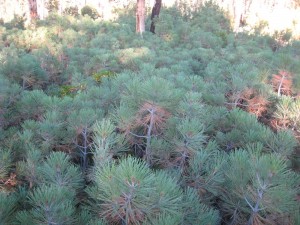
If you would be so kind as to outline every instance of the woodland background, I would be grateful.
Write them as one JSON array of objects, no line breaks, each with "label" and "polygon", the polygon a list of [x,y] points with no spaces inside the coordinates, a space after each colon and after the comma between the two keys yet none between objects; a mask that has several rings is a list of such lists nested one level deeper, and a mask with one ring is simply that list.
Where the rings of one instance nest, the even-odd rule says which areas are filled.
[{"label": "woodland background", "polygon": [[[229,0],[215,0],[214,2],[224,10],[230,13],[235,23],[235,29],[238,29],[239,22],[241,14],[243,15],[243,20],[245,20],[249,26],[254,26],[259,23],[263,22],[267,22],[269,26],[265,27],[265,32],[273,32],[276,30],[292,29],[294,35],[300,36],[300,12],[299,8],[300,4],[299,0]],[[0,0],[0,17],[5,21],[9,21],[14,18],[14,15],[24,15],[27,20],[30,21],[30,13],[29,6],[30,2],[34,2],[37,6],[37,11],[39,19],[44,19],[51,10],[51,6],[56,6],[59,14],[63,14],[66,9],[76,6],[79,11],[86,5],[94,7],[102,18],[106,20],[112,19],[118,15],[114,13],[116,9],[123,8],[130,5],[135,5],[137,1],[131,0]],[[205,0],[189,0],[184,2],[189,8],[197,7],[207,1]],[[165,0],[161,2],[166,7],[174,6],[179,1],[173,0]],[[155,0],[146,0],[145,2],[148,9],[153,7]]]}]

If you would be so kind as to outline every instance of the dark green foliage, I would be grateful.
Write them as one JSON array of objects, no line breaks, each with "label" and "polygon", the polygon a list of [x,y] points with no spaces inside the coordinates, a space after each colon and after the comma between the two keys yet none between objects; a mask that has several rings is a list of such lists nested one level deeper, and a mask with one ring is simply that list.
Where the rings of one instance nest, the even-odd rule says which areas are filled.
[{"label": "dark green foliage", "polygon": [[42,185],[41,187],[34,189],[32,193],[29,195],[28,202],[31,206],[33,210],[23,211],[19,212],[16,217],[17,224],[22,224],[26,225],[33,224],[73,224],[76,222],[75,211],[75,203],[74,201],[75,193],[71,190],[65,187],[60,187],[53,185],[48,186]]},{"label": "dark green foliage", "polygon": [[14,18],[9,22],[7,23],[3,23],[3,24],[7,29],[11,29],[15,28],[20,29],[25,29],[25,26],[26,18],[25,14],[21,15],[14,14]]},{"label": "dark green foliage", "polygon": [[65,153],[59,152],[54,152],[49,155],[44,163],[38,169],[38,174],[40,179],[42,183],[56,186],[59,188],[65,188],[70,191],[74,190],[78,190],[82,187],[83,183],[82,176],[80,171],[78,167],[69,162],[70,158]]},{"label": "dark green foliage", "polygon": [[93,156],[95,168],[96,168],[100,169],[101,167],[106,165],[112,163],[114,157],[128,151],[125,138],[119,134],[116,134],[115,130],[115,126],[113,124],[110,120],[103,120],[99,122],[97,121],[94,126],[94,149]]},{"label": "dark green foliage", "polygon": [[250,225],[255,221],[259,221],[261,224],[267,222],[272,223],[278,218],[286,216],[286,213],[297,210],[298,205],[294,196],[298,191],[297,184],[299,181],[299,175],[296,174],[287,167],[286,162],[280,156],[267,154],[262,155],[258,148],[252,148],[247,151],[241,150],[234,152],[229,155],[228,167],[226,169],[226,181],[224,185],[224,189],[225,193],[222,196],[224,202],[222,206],[226,215],[235,215],[232,219],[232,223],[244,224],[247,220]]},{"label": "dark green foliage", "polygon": [[68,15],[75,16],[73,17],[78,17],[79,15],[79,10],[77,6],[71,6],[67,8],[65,8],[65,9],[63,13],[63,14]]},{"label": "dark green foliage", "polygon": [[0,192],[0,224],[3,225],[7,224],[11,224],[14,212],[15,212],[16,208],[17,200],[16,196],[7,194],[2,192]]},{"label": "dark green foliage", "polygon": [[121,161],[119,165],[107,165],[97,170],[94,178],[95,186],[88,191],[91,198],[97,202],[91,204],[92,209],[96,214],[101,215],[113,223],[123,222],[127,224],[139,224],[144,220],[156,214],[165,213],[172,215],[177,215],[179,208],[179,203],[181,202],[182,194],[175,181],[165,175],[167,174],[159,173],[152,173],[145,163],[132,158],[128,158]]},{"label": "dark green foliage", "polygon": [[48,1],[46,5],[46,6],[49,12],[57,12],[59,8],[59,1],[57,0],[48,0]]},{"label": "dark green foliage", "polygon": [[7,151],[0,149],[0,180],[4,180],[9,174],[10,167],[12,166],[12,157],[13,159],[11,152],[6,150]]},{"label": "dark green foliage", "polygon": [[14,116],[13,109],[15,105],[19,98],[21,92],[21,88],[17,85],[10,82],[7,78],[0,74],[0,108],[1,106],[0,115],[0,129],[7,127],[12,121]]},{"label": "dark green foliage", "polygon": [[40,66],[39,62],[34,56],[30,55],[24,55],[15,61],[11,60],[4,64],[1,71],[6,77],[13,81],[17,83],[21,86],[23,90],[28,89],[36,88],[40,88],[47,80],[46,74],[45,73]]},{"label": "dark green foliage", "polygon": [[200,199],[204,202],[208,202],[212,200],[212,198],[219,196],[225,179],[224,174],[224,166],[226,162],[226,155],[220,152],[216,149],[209,151],[207,149],[196,153],[189,162],[189,167],[186,174],[184,178],[187,185],[192,187],[199,192]]},{"label": "dark green foliage", "polygon": [[[141,224],[145,219],[147,224],[180,224],[181,221],[188,220],[185,224],[193,224],[197,221],[207,220],[207,223],[216,224],[218,220],[218,216],[216,212],[205,207],[195,200],[196,194],[190,191],[184,194],[179,187],[175,180],[162,171],[156,172],[151,171],[149,167],[142,161],[131,158],[123,159],[118,165],[106,164],[106,166],[98,168],[93,179],[95,186],[87,190],[92,200],[90,204],[93,212],[97,215],[105,218],[112,223]],[[192,202],[194,200],[196,204],[193,212],[188,208]],[[191,215],[194,213],[196,218],[188,216],[184,217],[187,213]]]},{"label": "dark green foliage", "polygon": [[90,16],[92,19],[96,19],[100,16],[96,9],[90,6],[86,6],[88,5],[84,6],[81,10],[81,15],[85,16],[86,15]]},{"label": "dark green foliage", "polygon": [[184,213],[183,222],[184,224],[188,224],[190,225],[198,223],[209,224],[215,225],[220,223],[220,216],[218,211],[211,208],[199,202],[201,202],[199,196],[196,189],[192,188],[187,188],[184,193],[183,207]]},{"label": "dark green foliage", "polygon": [[42,160],[42,156],[40,151],[33,149],[29,149],[28,151],[27,149],[27,153],[25,156],[25,160],[23,161],[18,162],[17,167],[17,171],[20,177],[23,176],[26,181],[28,182],[30,187],[32,187],[39,183],[39,177],[38,173],[39,165],[40,164]]}]

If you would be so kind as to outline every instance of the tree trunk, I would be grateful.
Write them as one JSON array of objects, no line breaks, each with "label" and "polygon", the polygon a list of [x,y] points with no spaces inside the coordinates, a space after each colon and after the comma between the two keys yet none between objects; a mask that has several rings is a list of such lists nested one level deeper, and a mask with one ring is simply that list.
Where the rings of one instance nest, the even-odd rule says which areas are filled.
[{"label": "tree trunk", "polygon": [[151,24],[150,31],[155,34],[155,24],[154,19],[159,16],[160,11],[161,7],[162,0],[156,0],[155,3],[155,4],[152,9],[151,20],[152,21]]},{"label": "tree trunk", "polygon": [[136,31],[137,33],[141,33],[142,34],[145,30],[145,0],[137,0],[136,17]]},{"label": "tree trunk", "polygon": [[30,16],[31,21],[32,21],[38,18],[37,7],[37,1],[35,0],[28,0],[29,4],[29,8]]},{"label": "tree trunk", "polygon": [[240,23],[243,11],[243,1],[239,0],[234,0],[233,3],[234,20],[234,31],[237,32],[240,26]]},{"label": "tree trunk", "polygon": [[38,6],[38,10],[37,10],[40,18],[42,21],[45,17],[45,12],[44,14],[45,6],[45,2],[44,1],[46,0],[42,0],[40,4]]}]

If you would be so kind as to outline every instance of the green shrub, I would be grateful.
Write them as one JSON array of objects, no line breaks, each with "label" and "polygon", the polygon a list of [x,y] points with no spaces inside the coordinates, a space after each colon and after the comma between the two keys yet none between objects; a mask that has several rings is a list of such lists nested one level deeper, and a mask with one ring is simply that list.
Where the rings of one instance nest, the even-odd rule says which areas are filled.
[{"label": "green shrub", "polygon": [[74,191],[67,188],[53,185],[48,186],[46,185],[41,185],[41,186],[33,190],[29,195],[27,200],[32,209],[30,210],[19,211],[16,217],[16,224],[24,225],[35,224],[60,224],[64,225],[73,224],[76,222],[75,205],[75,195]]},{"label": "green shrub", "polygon": [[[132,1],[130,9],[125,7],[117,12],[119,17],[112,21],[94,20],[99,16],[96,10],[88,6],[84,7],[80,13],[87,16],[73,17],[52,13],[44,20],[37,21],[36,26],[24,30],[14,28],[12,23],[9,30],[4,25],[0,30],[0,223],[29,225],[34,224],[84,224],[95,225],[114,224],[177,225],[212,224],[250,224],[254,220],[259,223],[283,224],[298,224],[296,198],[299,193],[299,178],[291,169],[299,167],[299,144],[295,136],[300,133],[298,88],[299,72],[299,43],[292,40],[289,32],[279,32],[272,37],[255,33],[232,33],[227,15],[210,2],[204,5],[198,1],[193,9],[186,0],[179,0],[177,6],[163,9],[156,23],[156,35],[146,31],[142,38],[135,33],[135,20],[134,16],[136,1]],[[281,70],[291,73],[291,79],[287,79],[281,90],[290,87],[289,96],[278,96],[268,79]],[[248,108],[261,105],[260,95],[268,102],[265,112],[258,114]],[[77,7],[69,7],[63,13],[77,15]],[[52,7],[51,11],[57,11],[58,0],[50,0]],[[270,47],[272,43],[280,44],[275,54]],[[8,182],[17,182],[15,187]]]},{"label": "green shrub", "polygon": [[14,14],[14,18],[9,22],[8,23],[4,23],[4,26],[8,29],[16,28],[19,29],[25,29],[25,25],[26,19],[25,13],[24,15],[20,15]]},{"label": "green shrub", "polygon": [[48,0],[48,3],[47,1],[46,6],[49,12],[57,12],[59,8],[59,0]]},{"label": "green shrub", "polygon": [[79,10],[77,6],[72,6],[65,8],[63,13],[64,15],[68,15],[76,17],[80,16],[79,15]]},{"label": "green shrub", "polygon": [[81,15],[83,16],[87,15],[89,16],[93,19],[97,19],[99,16],[100,18],[100,16],[97,10],[94,8],[90,6],[86,6],[88,5],[84,6],[81,10]]}]

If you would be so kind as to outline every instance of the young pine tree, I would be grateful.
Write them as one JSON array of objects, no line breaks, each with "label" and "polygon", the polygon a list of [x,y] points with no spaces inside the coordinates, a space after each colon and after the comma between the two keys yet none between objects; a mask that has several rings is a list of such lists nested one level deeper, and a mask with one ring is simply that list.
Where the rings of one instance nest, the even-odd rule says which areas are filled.
[{"label": "young pine tree", "polygon": [[51,185],[55,185],[60,188],[66,188],[71,191],[73,190],[76,191],[80,190],[83,186],[83,180],[82,175],[78,167],[74,165],[70,162],[70,157],[62,152],[53,152],[48,156],[46,160],[38,169],[38,173],[40,182],[44,184]]},{"label": "young pine tree", "polygon": [[139,160],[132,158],[128,158],[120,161],[120,164],[107,164],[103,167],[96,170],[94,177],[94,186],[88,189],[88,193],[91,199],[91,205],[90,205],[92,212],[100,218],[104,218],[111,223],[138,224],[142,224],[147,219],[158,216],[159,214],[164,213],[171,215],[177,215],[181,208],[182,192],[173,179],[161,172],[153,173],[145,163]]},{"label": "young pine tree", "polygon": [[14,213],[16,212],[17,206],[17,200],[18,200],[15,195],[11,194],[8,194],[0,191],[0,223],[1,225],[12,224],[14,217]]},{"label": "young pine tree", "polygon": [[240,150],[230,153],[227,165],[224,169],[225,173],[225,182],[223,186],[221,209],[232,224],[245,224],[249,225],[260,224],[274,224],[284,218],[287,219],[297,210],[298,206],[296,199],[297,193],[299,190],[299,175],[289,169],[287,165],[287,161],[279,155],[273,154],[261,154],[261,146],[251,146],[246,150]]},{"label": "young pine tree", "polygon": [[75,194],[74,190],[71,190],[66,187],[62,187],[55,185],[43,185],[33,190],[29,195],[28,200],[28,204],[32,207],[30,210],[22,211],[18,212],[16,216],[16,224],[28,225],[49,224],[59,224],[63,225],[76,224],[75,204],[76,204],[75,198]]}]

